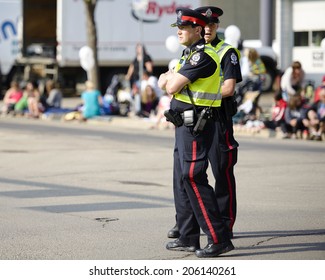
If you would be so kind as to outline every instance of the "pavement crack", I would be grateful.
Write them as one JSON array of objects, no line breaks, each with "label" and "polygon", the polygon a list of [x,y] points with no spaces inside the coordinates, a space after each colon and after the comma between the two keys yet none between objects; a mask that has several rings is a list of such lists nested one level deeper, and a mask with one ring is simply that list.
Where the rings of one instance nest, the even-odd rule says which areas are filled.
[{"label": "pavement crack", "polygon": [[103,223],[102,225],[103,229],[109,222],[115,221],[117,221],[120,219],[116,218],[109,218],[103,217],[105,218],[97,218],[93,219],[99,222]]},{"label": "pavement crack", "polygon": [[286,236],[276,236],[269,238],[265,240],[260,241],[255,244],[254,244],[250,247],[255,247],[267,242],[271,241],[272,240],[280,238],[290,236],[288,235]]},{"label": "pavement crack", "polygon": [[316,232],[298,233],[287,234],[281,235],[273,236],[264,240],[262,240],[258,242],[257,243],[252,245],[251,247],[256,247],[262,244],[269,242],[269,241],[281,238],[291,237],[298,236],[310,236],[321,235],[325,235],[325,231],[318,231],[320,232]]}]

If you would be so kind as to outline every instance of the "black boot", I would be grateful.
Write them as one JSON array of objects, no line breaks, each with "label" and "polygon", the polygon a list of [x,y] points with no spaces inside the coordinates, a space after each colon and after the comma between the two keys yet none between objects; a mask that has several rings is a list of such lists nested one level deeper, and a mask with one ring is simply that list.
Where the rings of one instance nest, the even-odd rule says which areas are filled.
[{"label": "black boot", "polygon": [[169,231],[167,235],[168,238],[178,238],[180,237],[180,233],[177,225],[176,223],[175,226],[170,230]]},{"label": "black boot", "polygon": [[204,258],[215,257],[221,254],[226,253],[234,249],[234,247],[231,241],[229,240],[222,243],[214,244],[209,244],[203,249],[199,249],[195,251],[196,256],[200,258]]},{"label": "black boot", "polygon": [[195,252],[199,249],[199,245],[186,244],[181,241],[178,239],[175,240],[167,243],[166,248],[166,249],[170,250],[179,251],[191,252]]}]

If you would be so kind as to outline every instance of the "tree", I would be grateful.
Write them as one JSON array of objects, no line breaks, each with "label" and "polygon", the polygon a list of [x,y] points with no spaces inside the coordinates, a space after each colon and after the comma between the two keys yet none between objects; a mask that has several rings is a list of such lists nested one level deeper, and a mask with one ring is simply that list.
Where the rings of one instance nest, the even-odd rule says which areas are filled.
[{"label": "tree", "polygon": [[99,80],[98,54],[97,51],[97,31],[95,19],[95,10],[97,2],[97,0],[84,0],[86,10],[87,28],[87,45],[93,50],[94,58],[94,66],[90,72],[90,77],[88,77],[94,84],[96,89],[100,89]]}]

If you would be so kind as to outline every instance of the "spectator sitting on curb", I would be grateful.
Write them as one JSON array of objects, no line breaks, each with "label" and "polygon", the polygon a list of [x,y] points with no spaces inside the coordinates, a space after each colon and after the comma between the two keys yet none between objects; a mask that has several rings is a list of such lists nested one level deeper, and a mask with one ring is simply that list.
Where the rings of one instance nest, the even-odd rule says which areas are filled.
[{"label": "spectator sitting on curb", "polygon": [[[306,130],[308,133],[309,121],[307,118],[307,112],[308,108],[304,103],[302,99],[301,93],[299,90],[298,92],[289,98],[288,106],[287,107],[285,111],[285,119],[286,123],[290,126],[290,129],[297,139],[298,138],[302,139],[303,138],[303,134]],[[298,132],[300,132],[299,136]]]},{"label": "spectator sitting on curb", "polygon": [[100,110],[102,103],[102,99],[100,91],[94,88],[94,84],[90,81],[86,81],[85,86],[86,84],[86,89],[83,93],[82,91],[81,97],[83,102],[83,105],[81,109],[82,115],[82,120],[86,120],[100,115]]},{"label": "spectator sitting on curb", "polygon": [[101,107],[103,103],[102,98],[100,91],[94,88],[93,82],[89,81],[89,80],[85,82],[86,89],[82,92],[81,96],[82,102],[83,103],[78,106],[77,106],[75,111],[67,113],[64,117],[65,122],[66,121],[77,120],[81,121],[85,121],[88,119],[101,115]]},{"label": "spectator sitting on curb", "polygon": [[322,79],[322,83],[316,88],[314,94],[314,98],[313,102],[315,102],[319,101],[320,97],[320,93],[322,89],[325,85],[325,74]]},{"label": "spectator sitting on curb", "polygon": [[15,104],[21,99],[23,95],[22,91],[19,86],[19,83],[16,81],[12,81],[10,85],[10,87],[6,92],[3,99],[4,104],[1,110],[3,112],[1,113],[7,114],[14,110]]},{"label": "spectator sitting on curb", "polygon": [[305,85],[304,86],[305,73],[300,62],[298,61],[294,61],[291,66],[287,68],[281,78],[281,86],[282,96],[283,100],[287,102],[290,98],[290,96],[292,96],[298,92],[301,94],[301,90],[303,89]]},{"label": "spectator sitting on curb", "polygon": [[45,85],[46,91],[46,95],[41,98],[43,107],[44,107],[44,111],[47,111],[48,109],[55,108],[61,108],[62,98],[62,93],[58,88],[53,80],[47,80]]},{"label": "spectator sitting on curb", "polygon": [[265,128],[271,129],[272,130],[276,130],[280,128],[283,134],[283,138],[290,138],[291,135],[288,133],[289,127],[287,123],[286,125],[285,118],[285,110],[287,106],[287,104],[282,98],[282,94],[283,93],[279,92],[274,96],[275,103],[272,107],[271,111],[272,115],[271,120],[265,120],[264,123]]},{"label": "spectator sitting on curb", "polygon": [[164,117],[164,112],[170,108],[171,96],[169,96],[165,91],[164,94],[160,97],[159,102],[157,108],[157,112],[155,125],[150,128],[152,129],[156,128],[158,129],[160,125],[160,124],[166,129],[173,127],[173,125],[169,122],[167,121],[165,115]]},{"label": "spectator sitting on curb", "polygon": [[142,93],[141,98],[141,111],[139,115],[139,116],[144,117],[150,117],[150,114],[154,112],[156,108],[158,103],[158,99],[156,94],[153,88],[149,85],[147,85]]},{"label": "spectator sitting on curb", "polygon": [[314,103],[311,107],[307,114],[307,116],[310,122],[310,139],[313,140],[321,141],[322,139],[322,134],[325,133],[325,86],[323,86],[320,91],[319,96],[319,100]]},{"label": "spectator sitting on curb", "polygon": [[37,83],[34,81],[28,81],[24,89],[22,98],[15,104],[15,112],[22,114],[24,114],[25,110],[28,110],[27,116],[29,117],[38,118],[40,115],[40,92],[39,92]]}]

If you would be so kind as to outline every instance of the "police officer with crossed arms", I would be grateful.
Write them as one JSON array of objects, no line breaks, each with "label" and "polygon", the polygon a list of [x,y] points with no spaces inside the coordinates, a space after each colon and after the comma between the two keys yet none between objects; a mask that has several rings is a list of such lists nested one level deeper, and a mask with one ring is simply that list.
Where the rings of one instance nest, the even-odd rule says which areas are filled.
[{"label": "police officer with crossed arms", "polygon": [[[208,22],[207,18],[198,12],[187,8],[178,8],[176,11],[178,20],[172,26],[178,26],[177,34],[180,43],[186,47],[181,58],[173,71],[169,71],[159,76],[158,85],[172,96],[170,110],[165,114],[168,120],[174,123],[175,127],[174,167],[173,174],[173,186],[177,224],[179,228],[180,237],[166,244],[168,250],[195,252],[197,257],[214,257],[235,249],[229,237],[228,230],[221,216],[213,189],[209,184],[207,175],[208,159],[208,154],[214,142],[217,141],[215,121],[218,117],[222,97],[220,91],[221,84],[220,73],[221,69],[219,57],[212,45],[205,45],[205,40],[200,36]],[[202,250],[200,246],[200,227],[207,236],[207,244]]]},{"label": "police officer with crossed arms", "polygon": [[[221,107],[219,111],[219,117],[215,123],[216,127],[216,136],[219,141],[214,141],[209,153],[209,159],[213,174],[215,178],[215,193],[220,211],[222,216],[225,221],[231,237],[233,237],[233,227],[235,222],[237,210],[236,183],[234,172],[234,167],[237,162],[238,148],[239,144],[234,137],[232,117],[237,112],[237,104],[234,97],[235,85],[242,81],[241,71],[239,62],[240,56],[240,52],[232,46],[219,39],[217,35],[217,30],[219,26],[219,17],[223,14],[223,10],[217,7],[211,6],[206,6],[194,9],[207,17],[208,23],[205,27],[205,31],[204,36],[206,43],[211,44],[217,52],[220,58],[223,79],[222,86],[222,100]],[[175,238],[179,237],[179,232],[177,224],[168,232],[168,238]]]}]

